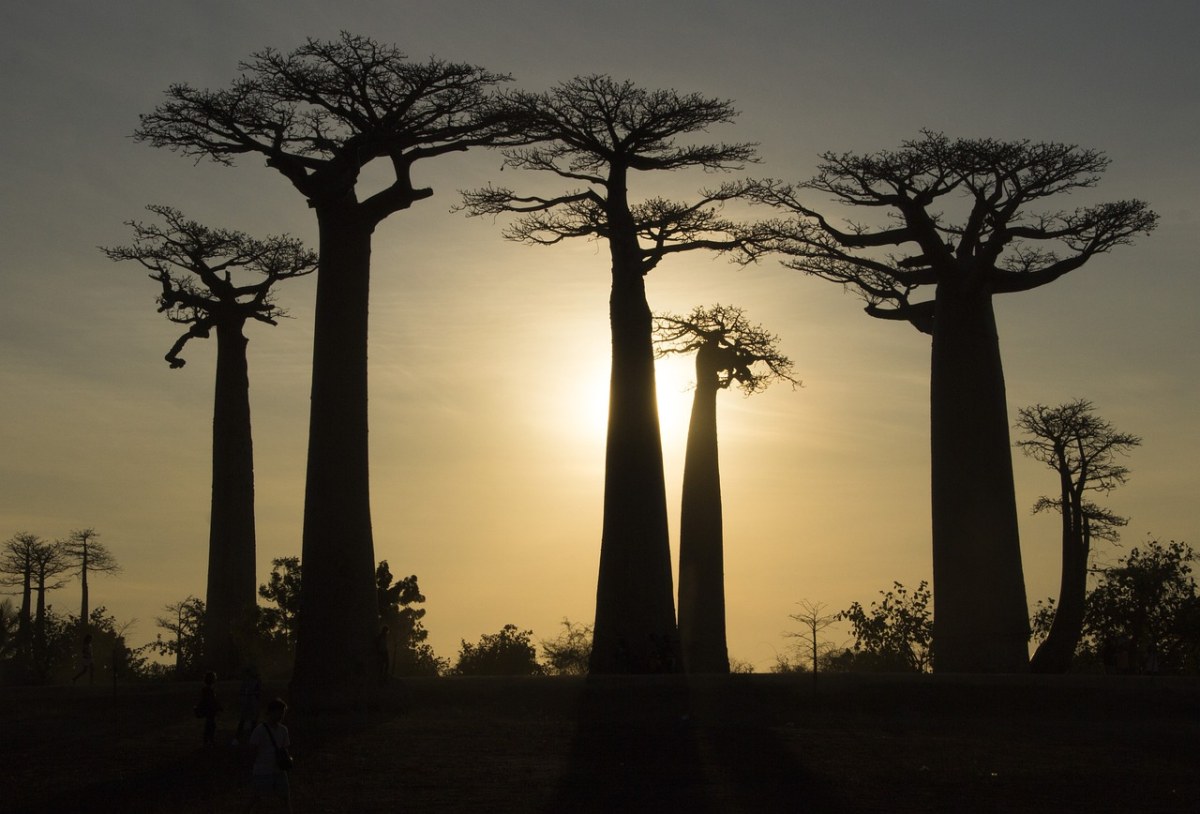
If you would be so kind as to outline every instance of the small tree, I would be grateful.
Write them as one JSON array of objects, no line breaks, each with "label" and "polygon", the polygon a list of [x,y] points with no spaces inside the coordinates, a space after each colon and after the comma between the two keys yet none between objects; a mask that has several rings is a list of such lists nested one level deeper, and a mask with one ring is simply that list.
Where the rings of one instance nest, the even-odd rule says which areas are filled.
[{"label": "small tree", "polygon": [[174,674],[177,679],[193,679],[199,677],[206,669],[203,661],[204,647],[204,629],[205,607],[203,600],[190,595],[183,600],[165,606],[166,615],[156,617],[156,624],[172,637],[165,641],[159,633],[151,648],[161,655],[172,656],[174,663]]},{"label": "small tree", "polygon": [[838,614],[838,618],[850,622],[855,640],[853,650],[856,656],[863,655],[866,659],[855,659],[860,667],[864,664],[881,671],[916,672],[927,672],[933,667],[933,623],[929,606],[932,595],[924,579],[911,594],[901,583],[895,582],[891,591],[880,591],[882,601],[872,602],[868,610],[856,602]]},{"label": "small tree", "polygon": [[6,541],[0,551],[0,585],[19,588],[21,600],[17,615],[14,647],[27,659],[31,656],[29,649],[33,639],[33,630],[32,625],[35,564],[40,547],[44,545],[40,537],[28,532],[18,532]]},{"label": "small tree", "polygon": [[536,661],[536,650],[531,641],[532,631],[520,631],[515,625],[507,624],[496,634],[484,634],[474,646],[462,639],[460,652],[454,670],[461,675],[503,675],[507,676],[538,675],[542,673],[542,668]]},{"label": "small tree", "polygon": [[376,568],[376,581],[381,620],[388,629],[388,643],[391,651],[387,672],[392,675],[409,676],[433,676],[445,671],[446,662],[435,655],[430,645],[426,643],[429,634],[422,621],[426,614],[426,609],[411,606],[425,602],[425,597],[419,590],[417,575],[412,575],[394,582],[387,560],[381,560]]},{"label": "small tree", "polygon": [[1145,544],[1134,549],[1116,565],[1100,569],[1100,581],[1087,597],[1084,624],[1084,651],[1101,660],[1109,670],[1120,672],[1151,673],[1194,673],[1200,670],[1200,595],[1191,569],[1197,555],[1189,544],[1173,541],[1165,544],[1149,539]]},{"label": "small tree", "polygon": [[259,629],[269,638],[280,642],[290,651],[295,647],[298,629],[302,576],[300,557],[284,557],[272,559],[272,569],[267,583],[260,585],[258,591],[260,597],[274,604],[274,607],[259,607]]},{"label": "small tree", "polygon": [[64,557],[71,565],[69,569],[79,576],[81,587],[81,608],[79,617],[81,625],[86,626],[90,618],[88,574],[111,574],[119,572],[121,568],[107,546],[97,539],[100,535],[92,528],[72,530],[67,538],[59,543]]},{"label": "small tree", "polygon": [[535,245],[553,245],[573,237],[606,241],[611,259],[610,317],[612,352],[602,535],[591,673],[673,672],[679,664],[659,420],[657,413],[651,316],[644,278],[668,256],[689,251],[727,251],[747,245],[746,236],[719,212],[722,205],[743,192],[737,183],[702,192],[691,202],[678,202],[655,197],[639,200],[631,196],[630,185],[637,173],[689,169],[720,171],[739,168],[756,157],[753,144],[686,144],[679,140],[735,118],[731,102],[668,90],[649,90],[604,75],[576,77],[543,93],[511,92],[504,99],[512,120],[536,146],[505,150],[505,167],[549,173],[573,187],[557,195],[524,195],[507,188],[492,187],[464,194],[464,207],[471,215],[519,215],[503,234],[508,239]]},{"label": "small tree", "polygon": [[1093,538],[1114,541],[1127,520],[1087,500],[1088,493],[1107,493],[1126,481],[1129,470],[1118,460],[1142,442],[1138,436],[1117,431],[1112,424],[1096,415],[1091,401],[1079,399],[1053,407],[1038,404],[1018,410],[1017,427],[1031,436],[1017,441],[1016,445],[1028,456],[1045,464],[1058,474],[1059,494],[1057,498],[1041,497],[1034,506],[1034,512],[1049,510],[1060,513],[1062,559],[1060,592],[1052,624],[1032,657],[1031,667],[1035,672],[1057,673],[1068,672],[1083,630],[1087,576]]},{"label": "small tree", "polygon": [[[842,618],[840,613],[828,614],[824,612],[827,607],[824,603],[815,603],[806,599],[797,603],[801,609],[799,613],[791,614],[790,618],[802,624],[806,630],[801,633],[788,633],[787,636],[805,640],[800,650],[806,651],[806,658],[811,666],[812,677],[815,683],[822,659],[821,656],[829,650],[828,645],[820,640],[820,633]],[[786,657],[777,657],[778,672],[796,672]]]},{"label": "small tree", "polygon": [[563,629],[555,639],[541,641],[545,672],[550,675],[582,676],[587,674],[592,646],[592,629],[590,625],[573,623],[565,617],[561,622]]},{"label": "small tree", "polygon": [[[1066,211],[1042,208],[1046,199],[1094,187],[1110,162],[1101,152],[1067,144],[953,138],[927,131],[898,149],[865,154],[826,153],[815,177],[798,185],[766,181],[751,193],[795,217],[772,225],[774,235],[764,245],[784,254],[787,266],[860,292],[870,317],[908,323],[931,337],[930,405],[932,528],[938,668],[950,672],[1020,672],[1028,669],[1028,613],[1021,560],[1004,378],[993,297],[1043,287],[1156,226],[1157,217],[1142,200],[1123,200]],[[887,215],[845,225],[809,200],[813,192],[860,213]]]},{"label": "small tree", "polygon": [[740,308],[718,305],[709,308],[697,307],[687,316],[666,314],[655,317],[656,350],[659,356],[695,352],[695,392],[687,440],[681,504],[679,569],[679,631],[685,669],[691,673],[729,673],[725,615],[723,513],[717,439],[717,393],[736,383],[747,396],[762,391],[773,381],[782,380],[798,384],[791,374],[792,362],[777,350],[778,338],[761,327],[748,322]]}]

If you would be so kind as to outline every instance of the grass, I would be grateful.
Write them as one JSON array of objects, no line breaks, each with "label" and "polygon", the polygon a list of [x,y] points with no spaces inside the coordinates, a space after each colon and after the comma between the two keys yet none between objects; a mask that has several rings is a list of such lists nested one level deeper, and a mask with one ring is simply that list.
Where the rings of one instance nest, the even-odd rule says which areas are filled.
[{"label": "grass", "polygon": [[[996,812],[1200,812],[1200,684],[1194,679],[1114,677],[975,677],[823,676],[814,687],[809,677],[758,675],[702,678],[516,679],[434,679],[393,682],[376,711],[309,716],[293,710],[287,718],[298,766],[292,774],[294,810],[298,812]],[[201,722],[190,716],[198,686],[158,686],[6,688],[0,693],[0,810],[18,812],[219,812],[244,810],[249,794],[247,767],[230,746],[200,747]],[[217,742],[228,745],[236,713],[224,713]],[[236,707],[236,683],[218,688],[227,709]]]}]

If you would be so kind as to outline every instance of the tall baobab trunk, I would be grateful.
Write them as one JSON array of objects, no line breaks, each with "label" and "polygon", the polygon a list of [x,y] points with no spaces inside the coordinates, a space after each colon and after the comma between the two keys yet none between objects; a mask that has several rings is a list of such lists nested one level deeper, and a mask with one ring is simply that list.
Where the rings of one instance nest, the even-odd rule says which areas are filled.
[{"label": "tall baobab trunk", "polygon": [[303,566],[295,669],[291,687],[294,699],[309,707],[354,705],[374,690],[373,642],[379,628],[374,576],[374,557],[369,498],[367,385],[367,347],[370,257],[373,226],[355,213],[355,205],[318,205],[320,256],[317,284],[307,477],[303,532],[302,562]]},{"label": "tall baobab trunk", "polygon": [[251,629],[256,601],[256,554],[253,457],[247,360],[247,340],[243,333],[244,319],[218,321],[213,431],[212,489],[208,574],[204,626],[205,657],[208,667],[221,674],[232,675],[242,666],[243,654],[239,652],[239,639]]},{"label": "tall baobab trunk", "polygon": [[1083,628],[1086,600],[1087,564],[1090,547],[1090,534],[1082,507],[1082,494],[1076,495],[1071,487],[1069,473],[1059,472],[1063,482],[1062,497],[1062,569],[1058,604],[1046,639],[1039,645],[1030,662],[1031,671],[1038,673],[1065,673],[1069,671]]},{"label": "tall baobab trunk", "polygon": [[688,673],[729,673],[725,617],[722,508],[717,436],[716,399],[718,391],[718,347],[707,342],[698,349],[696,357],[696,386],[688,433],[682,493],[680,534],[679,627],[684,666]]},{"label": "tall baobab trunk", "polygon": [[[636,245],[636,234],[626,210],[609,217],[613,233],[609,240],[613,259],[610,307],[612,354],[602,539],[590,674],[676,672],[680,667],[674,604],[660,430],[658,417],[651,314]],[[610,186],[610,200],[623,197],[623,186],[616,191]]]},{"label": "tall baobab trunk", "polygon": [[934,662],[937,672],[1018,673],[1028,670],[1028,619],[1020,551],[1003,372],[991,295],[977,287],[956,282],[938,284],[932,346],[931,403],[933,562],[935,596]]},{"label": "tall baobab trunk", "polygon": [[86,542],[81,555],[80,568],[81,592],[81,608],[79,622],[81,629],[86,629],[88,625],[89,615],[89,596],[88,581],[87,577],[88,573],[88,551]]}]

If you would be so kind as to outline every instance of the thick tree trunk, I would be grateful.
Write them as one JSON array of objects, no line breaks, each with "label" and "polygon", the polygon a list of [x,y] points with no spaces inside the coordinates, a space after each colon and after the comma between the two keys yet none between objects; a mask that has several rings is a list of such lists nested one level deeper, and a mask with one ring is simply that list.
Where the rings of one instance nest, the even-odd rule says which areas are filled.
[{"label": "thick tree trunk", "polygon": [[943,283],[938,285],[932,347],[931,405],[933,560],[935,600],[934,637],[934,665],[937,672],[1016,673],[1028,670],[1028,620],[1020,552],[1004,381],[991,295],[984,291]]},{"label": "thick tree trunk", "polygon": [[253,457],[247,360],[247,341],[243,333],[243,319],[238,319],[217,325],[217,362],[214,403],[212,481],[208,572],[204,626],[205,666],[221,675],[235,675],[245,659],[238,644],[252,628],[256,594],[256,555]]},{"label": "thick tree trunk", "polygon": [[719,389],[712,345],[703,345],[696,355],[696,385],[687,441],[681,505],[679,585],[679,631],[685,670],[690,673],[729,673],[725,618],[722,505],[718,452],[716,397]]},{"label": "thick tree trunk", "polygon": [[657,409],[651,318],[641,270],[619,246],[614,246],[613,284],[610,302],[612,358],[602,537],[593,646],[589,670],[593,674],[614,674],[678,672],[681,667],[674,605],[660,431]]},{"label": "thick tree trunk", "polygon": [[378,612],[374,579],[374,557],[369,500],[367,368],[369,281],[372,224],[364,223],[352,205],[329,205],[317,207],[320,241],[314,336],[310,426],[302,553],[302,582],[295,668],[291,685],[292,699],[309,708],[347,706],[364,702],[375,689],[373,643],[378,631]]},{"label": "thick tree trunk", "polygon": [[1081,498],[1074,496],[1069,488],[1064,488],[1062,507],[1063,524],[1062,533],[1062,568],[1059,597],[1053,620],[1046,639],[1040,644],[1031,660],[1030,668],[1035,673],[1065,673],[1070,670],[1076,648],[1082,633],[1085,614],[1087,567],[1090,544],[1084,531]]}]

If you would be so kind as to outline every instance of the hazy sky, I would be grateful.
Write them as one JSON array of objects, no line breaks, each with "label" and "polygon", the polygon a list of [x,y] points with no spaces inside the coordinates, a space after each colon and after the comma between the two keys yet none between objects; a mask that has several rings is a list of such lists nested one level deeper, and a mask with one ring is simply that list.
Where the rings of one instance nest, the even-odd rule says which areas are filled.
[{"label": "hazy sky", "polygon": [[[1145,439],[1129,461],[1134,476],[1106,504],[1130,518],[1124,550],[1151,535],[1198,543],[1197,343],[1200,107],[1199,5],[1191,0],[1053,2],[664,2],[513,0],[509,2],[7,2],[0,11],[0,153],[4,160],[0,226],[0,540],[26,530],[50,539],[92,525],[126,568],[120,577],[96,579],[91,599],[134,625],[131,641],[151,641],[162,605],[205,591],[214,342],[190,342],[184,370],[170,370],[162,358],[180,331],[155,312],[155,286],[138,266],[108,262],[95,247],[128,242],[126,222],[152,203],[172,205],[201,222],[260,235],[287,232],[315,244],[315,220],[291,185],[252,157],[229,169],[133,143],[130,134],[171,82],[224,87],[250,52],[351,31],[396,44],[416,60],[434,55],[508,72],[529,90],[590,72],[733,99],[742,115],[712,139],[760,142],[763,162],[748,174],[801,180],[813,174],[819,152],[888,149],[928,128],[956,135],[1065,141],[1106,151],[1113,164],[1097,191],[1060,204],[1144,198],[1162,215],[1158,231],[1040,290],[997,300],[1010,408],[1089,397],[1107,420]],[[436,193],[376,231],[371,298],[371,456],[375,552],[399,575],[418,574],[435,651],[453,659],[460,643],[512,623],[548,639],[561,618],[591,622],[599,548],[607,377],[608,249],[593,243],[535,249],[502,241],[499,223],[448,213],[460,190],[499,180],[500,155],[479,151],[418,164],[414,179]],[[869,319],[854,296],[766,261],[746,269],[697,256],[669,258],[647,278],[651,308],[678,312],[714,302],[738,305],[780,337],[805,387],[720,398],[730,655],[766,668],[789,643],[782,637],[801,598],[843,608],[899,581],[912,585],[931,576],[928,468],[929,340],[908,326]],[[295,319],[248,327],[261,583],[273,557],[300,554],[314,280],[281,286],[278,298]],[[1038,495],[1055,490],[1054,473],[1017,456],[1016,472],[1029,600],[1058,592],[1057,524],[1027,511]],[[662,364],[658,378],[674,551],[689,394],[688,360]],[[685,194],[713,180],[707,176],[637,177],[633,195]],[[50,595],[56,607],[76,608],[77,587]]]}]

